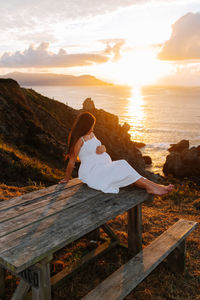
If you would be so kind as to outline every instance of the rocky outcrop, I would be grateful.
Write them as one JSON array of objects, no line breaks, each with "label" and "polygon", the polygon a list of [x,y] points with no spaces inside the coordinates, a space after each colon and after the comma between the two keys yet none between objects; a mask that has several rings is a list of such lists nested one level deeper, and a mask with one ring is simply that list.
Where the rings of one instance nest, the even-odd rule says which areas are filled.
[{"label": "rocky outcrop", "polygon": [[143,155],[143,158],[145,162],[145,164],[149,164],[148,165],[152,164],[152,160],[150,156],[145,155],[144,157]]},{"label": "rocky outcrop", "polygon": [[189,150],[189,141],[183,140],[178,143],[172,146],[169,150],[171,153],[167,156],[166,161],[163,167],[163,171],[165,175],[172,174],[174,177],[181,178],[187,177],[198,181],[200,177],[200,145],[196,147],[192,146]]},{"label": "rocky outcrop", "polygon": [[189,140],[182,140],[176,144],[170,144],[171,147],[168,149],[168,151],[173,152],[181,152],[185,149],[189,149]]},{"label": "rocky outcrop", "polygon": [[[120,125],[117,116],[101,109],[96,108],[91,98],[86,99],[83,105],[83,109],[77,110],[70,107],[58,101],[53,100],[43,96],[31,89],[21,88],[15,80],[11,79],[0,79],[0,120],[1,140],[11,145],[15,148],[27,155],[38,159],[52,168],[57,168],[61,170],[65,170],[66,164],[63,158],[67,148],[67,138],[73,122],[78,114],[84,110],[92,112],[95,116],[97,120],[94,131],[96,135],[106,147],[108,152],[113,160],[125,159],[142,175],[152,179],[155,175],[145,170],[145,162],[140,151],[135,144],[130,138],[128,131],[130,127],[127,123]],[[77,162],[72,174],[75,178],[78,174],[79,163]],[[3,170],[1,167],[1,173],[9,172],[4,159]]]}]

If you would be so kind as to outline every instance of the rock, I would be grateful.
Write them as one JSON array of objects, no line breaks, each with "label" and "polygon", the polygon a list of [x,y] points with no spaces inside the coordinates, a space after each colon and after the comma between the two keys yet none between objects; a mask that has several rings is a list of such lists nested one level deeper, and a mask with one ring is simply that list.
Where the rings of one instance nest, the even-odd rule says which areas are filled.
[{"label": "rock", "polygon": [[145,164],[152,164],[152,160],[150,156],[143,156],[143,158],[145,162]]},{"label": "rock", "polygon": [[176,152],[172,152],[171,154],[167,156],[166,161],[163,167],[163,173],[166,174],[172,174],[176,177],[181,177],[179,176],[183,175],[182,170],[183,164],[181,160],[180,154]]},{"label": "rock", "polygon": [[84,102],[83,103],[83,110],[89,111],[95,109],[94,101],[90,98],[86,98]]},{"label": "rock", "polygon": [[169,144],[172,146],[167,150],[171,152],[175,151],[177,152],[181,152],[185,149],[188,149],[189,147],[189,141],[187,140],[181,140],[179,143],[175,144]]},{"label": "rock", "polygon": [[[174,177],[181,178],[187,177],[188,178],[195,181],[200,177],[200,146],[190,148],[189,150],[187,147],[188,143],[185,143],[185,148],[180,151],[173,151],[166,157],[166,161],[163,167],[163,171],[165,175],[172,174]],[[177,148],[180,149],[182,148]]]},{"label": "rock", "polygon": [[200,155],[198,149],[195,147],[190,148],[192,149],[186,149],[181,152],[181,159],[186,163],[193,163],[197,162],[200,157]]},{"label": "rock", "polygon": [[122,129],[124,132],[128,132],[130,128],[130,125],[126,122],[125,122],[122,127]]},{"label": "rock", "polygon": [[142,142],[134,142],[134,143],[137,148],[141,148],[145,146],[146,144]]}]

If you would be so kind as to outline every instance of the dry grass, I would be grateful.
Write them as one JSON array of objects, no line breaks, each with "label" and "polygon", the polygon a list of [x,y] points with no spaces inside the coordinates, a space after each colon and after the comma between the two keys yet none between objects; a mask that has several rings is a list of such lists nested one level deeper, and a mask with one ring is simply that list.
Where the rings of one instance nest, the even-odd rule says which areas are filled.
[{"label": "dry grass", "polygon": [[29,185],[25,187],[8,186],[5,184],[0,184],[0,201],[4,201],[14,197],[16,197],[32,191],[37,190],[41,188],[45,188],[45,186],[41,184],[37,185],[35,182],[31,182],[30,180],[30,185]]},{"label": "dry grass", "polygon": [[24,186],[28,186],[33,185],[40,186],[43,182],[47,185],[55,183],[64,176],[64,172],[58,169],[49,166],[41,161],[35,157],[31,157],[26,154],[13,146],[6,143],[0,140],[0,148],[1,168],[0,181],[6,183],[11,183],[11,185]]},{"label": "dry grass", "polygon": [[[187,248],[186,261],[186,271],[184,275],[172,273],[168,268],[166,261],[162,263],[140,284],[124,299],[128,300],[159,300],[163,299],[170,300],[174,299],[183,300],[189,299],[196,300],[200,299],[199,287],[200,285],[200,243],[199,239],[200,233],[200,226],[188,237],[186,244]],[[200,222],[199,209],[198,203],[200,202],[200,190],[198,186],[189,181],[182,181],[174,180],[175,190],[169,194],[161,197],[156,196],[153,203],[143,205],[143,246],[145,247],[165,230],[179,219],[184,218]],[[100,282],[124,263],[128,260],[128,251],[124,248],[116,247],[87,266],[66,280],[66,282],[62,287],[55,290],[53,296],[53,300],[65,300],[63,299],[77,300],[84,296]],[[53,261],[51,263],[51,274],[53,275],[64,268],[68,264],[79,261],[81,257],[94,247],[86,237],[84,237],[55,253]],[[127,243],[127,236],[126,232],[127,224],[126,213],[109,222],[122,242]],[[17,278],[6,272],[6,296],[5,300],[9,300],[16,286],[20,282]],[[20,189],[12,187],[6,187],[5,185],[1,187],[4,194],[4,200],[24,192],[29,191],[24,188]],[[31,299],[31,295],[27,295],[26,300]],[[168,184],[166,179],[164,184]],[[97,243],[101,243],[100,239]]]}]

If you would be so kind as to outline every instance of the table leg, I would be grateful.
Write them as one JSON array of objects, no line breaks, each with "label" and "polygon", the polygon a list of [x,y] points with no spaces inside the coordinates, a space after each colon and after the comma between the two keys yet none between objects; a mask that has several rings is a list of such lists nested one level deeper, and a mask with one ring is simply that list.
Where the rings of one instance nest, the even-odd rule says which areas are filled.
[{"label": "table leg", "polygon": [[35,266],[40,270],[39,287],[39,288],[32,287],[32,300],[51,300],[51,289],[50,270],[50,261],[52,258],[51,256],[49,259],[45,259],[39,263],[38,262]]},{"label": "table leg", "polygon": [[142,205],[140,204],[132,208],[127,212],[128,214],[128,246],[129,252],[131,255],[135,255],[142,250]]},{"label": "table leg", "polygon": [[11,299],[12,300],[23,300],[26,295],[28,292],[30,288],[30,285],[22,279],[21,279],[19,284],[16,289]]},{"label": "table leg", "polygon": [[1,266],[0,268],[0,297],[4,297],[5,293],[5,271]]}]

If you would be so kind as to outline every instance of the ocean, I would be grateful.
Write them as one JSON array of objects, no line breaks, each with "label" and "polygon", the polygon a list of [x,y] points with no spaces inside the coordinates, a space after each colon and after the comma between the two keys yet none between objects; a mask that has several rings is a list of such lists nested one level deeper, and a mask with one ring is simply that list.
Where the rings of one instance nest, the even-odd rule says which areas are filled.
[{"label": "ocean", "polygon": [[148,166],[147,170],[163,175],[162,168],[167,156],[169,153],[168,149],[172,143],[176,143],[183,139],[187,139],[190,143],[190,147],[200,145],[200,87],[166,87],[152,86],[127,88],[114,86],[59,86],[31,86],[34,90],[41,94],[64,103],[74,108],[78,109],[82,108],[82,104],[85,99],[89,97],[93,100],[96,108],[105,110],[118,116],[121,125],[125,122],[129,123],[131,127],[129,131],[132,140],[138,142],[142,142],[147,145],[140,149],[143,155],[149,155],[152,159],[152,165]]}]

